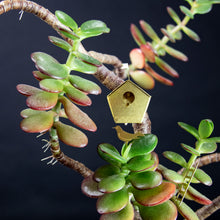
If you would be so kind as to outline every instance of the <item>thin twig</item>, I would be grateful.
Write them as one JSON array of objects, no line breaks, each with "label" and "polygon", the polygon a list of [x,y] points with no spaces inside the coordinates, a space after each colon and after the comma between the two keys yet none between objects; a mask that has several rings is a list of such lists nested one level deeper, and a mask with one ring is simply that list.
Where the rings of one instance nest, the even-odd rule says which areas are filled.
[{"label": "thin twig", "polygon": [[213,200],[212,203],[212,204],[204,206],[196,211],[196,213],[200,220],[203,220],[207,218],[219,209],[220,209],[220,196],[219,196]]}]

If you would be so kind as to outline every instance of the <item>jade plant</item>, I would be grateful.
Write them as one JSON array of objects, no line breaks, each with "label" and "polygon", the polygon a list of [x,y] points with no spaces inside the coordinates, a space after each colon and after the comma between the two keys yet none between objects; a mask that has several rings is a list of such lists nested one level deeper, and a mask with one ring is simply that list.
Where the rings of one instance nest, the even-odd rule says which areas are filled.
[{"label": "jade plant", "polygon": [[[188,220],[204,219],[220,207],[220,200],[218,196],[213,202],[191,185],[201,183],[208,186],[212,184],[212,178],[200,168],[203,163],[208,164],[218,158],[218,154],[213,154],[217,149],[217,145],[220,141],[220,137],[212,137],[214,125],[211,119],[203,119],[197,128],[182,122],[177,124],[197,139],[194,147],[184,143],[181,144],[182,148],[191,155],[188,161],[181,154],[171,151],[165,151],[162,155],[182,168],[178,172],[168,168],[158,160],[160,156],[155,152],[158,141],[158,134],[151,134],[151,123],[147,112],[141,124],[133,123],[134,134],[121,130],[129,139],[124,142],[120,150],[112,145],[104,142],[98,145],[97,150],[98,154],[107,164],[98,168],[93,172],[83,164],[65,155],[61,150],[59,141],[72,147],[83,148],[88,144],[88,137],[78,128],[94,132],[97,128],[95,122],[83,111],[76,105],[85,106],[90,106],[92,102],[88,95],[97,95],[101,93],[101,87],[94,82],[85,78],[82,74],[94,75],[97,79],[109,89],[113,90],[123,83],[125,78],[131,78],[144,89],[153,89],[155,85],[154,79],[166,85],[171,86],[173,82],[154,71],[150,65],[155,64],[166,73],[173,77],[179,77],[177,71],[161,58],[168,54],[182,61],[189,60],[185,54],[167,45],[169,41],[173,43],[182,39],[183,32],[195,41],[200,41],[198,34],[187,26],[190,19],[194,19],[196,14],[205,14],[211,11],[214,4],[219,4],[220,0],[186,0],[190,7],[180,6],[180,10],[185,15],[182,20],[172,8],[167,8],[168,13],[177,25],[170,24],[160,30],[164,36],[161,39],[154,29],[145,20],[140,20],[141,29],[150,38],[148,42],[136,25],[131,24],[130,28],[131,34],[139,48],[135,48],[129,53],[131,64],[126,67],[117,57],[92,51],[88,53],[81,43],[85,39],[101,35],[110,31],[106,24],[99,20],[91,20],[84,22],[80,25],[70,16],[64,12],[59,10],[54,14],[43,7],[34,2],[25,0],[8,0],[0,2],[0,14],[16,9],[34,14],[53,27],[61,37],[49,36],[49,41],[68,53],[66,63],[59,63],[56,58],[44,52],[35,52],[31,54],[31,58],[37,70],[33,70],[33,75],[39,84],[39,88],[25,84],[17,84],[17,91],[27,97],[26,102],[28,108],[21,111],[22,120],[20,126],[23,131],[30,133],[39,133],[39,136],[49,134],[43,151],[51,150],[51,155],[43,159],[51,159],[49,163],[54,164],[58,162],[80,173],[84,178],[81,185],[82,192],[89,197],[97,198],[97,211],[100,215],[100,220],[131,220],[135,219],[152,220],[177,220],[178,213]],[[194,213],[185,200],[192,200],[206,206]],[[114,71],[109,70],[104,64],[110,64],[114,66]],[[76,128],[66,123],[67,118]],[[203,158],[201,154],[210,154]],[[120,140],[119,130],[117,134]]]}]

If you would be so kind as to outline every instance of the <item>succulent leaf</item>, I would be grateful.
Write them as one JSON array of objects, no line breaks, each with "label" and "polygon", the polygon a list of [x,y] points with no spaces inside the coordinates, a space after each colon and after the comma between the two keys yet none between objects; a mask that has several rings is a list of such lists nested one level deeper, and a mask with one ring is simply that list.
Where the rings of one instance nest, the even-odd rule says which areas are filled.
[{"label": "succulent leaf", "polygon": [[133,66],[134,67],[138,69],[140,69],[144,68],[145,62],[145,58],[143,52],[142,53],[141,49],[137,48],[135,48],[131,50],[129,54],[130,59]]},{"label": "succulent leaf", "polygon": [[41,72],[55,79],[62,79],[66,78],[69,74],[69,70],[66,65],[58,63],[58,61],[51,56],[45,53],[41,52],[34,52],[36,53],[32,53],[31,57],[33,61],[36,65],[37,69]]},{"label": "succulent leaf", "polygon": [[183,129],[192,135],[198,140],[199,138],[199,134],[196,128],[192,126],[182,122],[178,122],[178,125]]},{"label": "succulent leaf", "polygon": [[129,159],[130,158],[134,158],[133,157],[142,155],[150,153],[154,150],[157,144],[158,140],[156,136],[152,134],[146,134],[146,135],[132,141],[132,145],[130,150],[128,154]]},{"label": "succulent leaf", "polygon": [[209,205],[213,202],[210,200],[205,196],[192,187],[190,185],[187,192],[192,199],[198,203],[205,205]]},{"label": "succulent leaf", "polygon": [[200,156],[200,152],[188,145],[181,143],[181,147],[185,150],[191,154],[198,156]]},{"label": "succulent leaf", "polygon": [[116,166],[109,164],[102,166],[97,169],[94,173],[94,176],[93,177],[96,182],[100,182],[102,179],[107,177],[110,176],[117,174],[121,173],[120,172],[120,168]]},{"label": "succulent leaf", "polygon": [[202,154],[212,153],[216,151],[217,149],[217,144],[214,142],[206,142],[202,144],[199,149],[199,152]]},{"label": "succulent leaf", "polygon": [[[109,158],[113,159],[114,160],[118,161],[118,162],[123,164],[127,162],[127,160],[125,158],[121,157],[119,153],[116,148],[115,148],[111,145],[106,143],[104,144],[100,144],[98,147],[98,152],[101,157],[102,157],[103,154]],[[105,160],[104,157],[103,159]]]},{"label": "succulent leaf", "polygon": [[179,74],[175,71],[177,70],[175,70],[168,64],[164,61],[158,57],[155,57],[155,61],[158,66],[165,72],[169,74],[170,76],[178,78],[179,76]]},{"label": "succulent leaf", "polygon": [[86,63],[80,59],[76,58],[74,59],[72,59],[72,61],[70,65],[71,65],[71,69],[75,71],[77,71],[88,74],[93,74],[97,72],[97,67],[93,65]]},{"label": "succulent leaf", "polygon": [[170,160],[171,161],[175,163],[181,165],[179,166],[186,167],[187,165],[187,163],[185,159],[183,158],[185,157],[183,157],[177,153],[170,151],[165,151],[164,153],[163,151],[163,156]]},{"label": "succulent leaf", "polygon": [[43,79],[45,80],[41,80],[39,84],[41,89],[48,92],[54,93],[58,93],[62,91],[63,89],[63,83],[61,81],[54,79]]},{"label": "succulent leaf", "polygon": [[140,214],[143,220],[176,220],[178,212],[176,206],[169,200],[159,205],[154,206],[150,207],[139,205]]},{"label": "succulent leaf", "polygon": [[161,32],[173,43],[177,42],[175,40],[175,39],[174,35],[164,28],[161,28]]},{"label": "succulent leaf", "polygon": [[202,170],[201,169],[197,169],[195,172],[194,177],[202,183],[208,186],[212,185],[212,181],[211,177]]},{"label": "succulent leaf", "polygon": [[188,61],[188,57],[186,55],[179,51],[173,48],[166,45],[165,44],[164,48],[168,54],[182,61]]},{"label": "succulent leaf", "polygon": [[58,9],[55,13],[56,16],[59,21],[66,26],[71,28],[71,29],[75,31],[78,27],[77,23],[68,15],[65,13],[59,10]]},{"label": "succulent leaf", "polygon": [[140,31],[136,26],[137,25],[131,24],[130,28],[130,32],[131,32],[133,38],[138,45],[139,46],[146,43],[145,39],[144,38]]},{"label": "succulent leaf", "polygon": [[[182,38],[182,34],[181,31],[178,31],[174,33],[173,34],[174,39],[179,40],[183,39]],[[176,26],[172,25],[173,24],[169,24],[166,26],[167,30],[167,31],[172,32],[173,30]]]},{"label": "succulent leaf", "polygon": [[101,198],[100,196],[97,202],[97,209],[98,213],[103,214],[112,213],[117,212],[121,210],[128,204],[129,200],[129,196],[127,191],[128,190],[124,188],[120,190],[112,193],[104,194]]},{"label": "succulent leaf", "polygon": [[91,99],[84,93],[72,86],[65,86],[64,90],[65,92],[68,97],[69,98],[74,102],[79,105],[86,106],[90,106],[92,103]]},{"label": "succulent leaf", "polygon": [[155,85],[155,82],[151,75],[150,75],[144,71],[140,70],[135,70],[137,71],[132,71],[131,70],[130,75],[135,82],[144,89],[153,89]]},{"label": "succulent leaf", "polygon": [[155,171],[147,171],[143,172],[138,172],[132,173],[129,175],[129,179],[131,183],[136,189],[143,190],[154,188],[161,184],[162,180],[162,178],[161,174]]},{"label": "succulent leaf", "polygon": [[58,31],[65,36],[70,39],[75,40],[79,40],[80,37],[74,33],[74,32],[69,29],[65,28],[61,27],[63,28],[58,27]]},{"label": "succulent leaf", "polygon": [[49,36],[48,38],[51,43],[69,52],[71,52],[72,48],[72,47],[69,43],[62,39],[54,36]]},{"label": "succulent leaf", "polygon": [[189,28],[185,26],[183,26],[182,29],[185,34],[189,37],[195,41],[199,42],[200,40],[200,38],[197,33],[192,30]]},{"label": "succulent leaf", "polygon": [[140,48],[144,55],[146,59],[150,62],[154,63],[155,61],[155,53],[154,49],[150,43],[148,41],[147,43],[140,46]]},{"label": "succulent leaf", "polygon": [[63,124],[63,123],[59,121],[60,122],[55,122],[54,125],[55,126],[57,130],[57,134],[60,140],[64,143],[70,146],[77,147],[81,148],[86,146],[88,144],[88,140],[85,134],[79,130],[71,126]]},{"label": "succulent leaf", "polygon": [[44,79],[48,79],[52,77],[49,76],[44,74],[39,71],[34,71],[32,72],[34,77],[35,78],[40,81]]},{"label": "succulent leaf", "polygon": [[26,96],[30,96],[40,92],[43,91],[35,87],[29,85],[23,84],[18,84],[16,87],[17,91],[21,94]]},{"label": "succulent leaf", "polygon": [[209,137],[212,133],[214,129],[214,125],[212,121],[208,119],[204,119],[206,120],[202,120],[199,125],[198,132],[199,132],[199,136],[204,139]]},{"label": "succulent leaf", "polygon": [[187,220],[199,220],[199,219],[195,212],[187,205],[183,202],[182,201],[181,205],[179,205],[179,201],[178,201],[174,199],[173,200],[173,201],[176,205],[180,214]]},{"label": "succulent leaf", "polygon": [[103,33],[109,33],[110,31],[109,27],[108,29],[105,23],[101,21],[97,20],[90,20],[85,22],[81,25],[80,30],[81,28],[81,34],[83,39],[85,38],[101,35]]},{"label": "succulent leaf", "polygon": [[148,170],[146,169],[152,168],[155,162],[154,160],[150,160],[151,156],[150,154],[145,154],[147,155],[143,155],[135,157],[134,157],[130,160],[128,161],[127,166],[128,169],[134,172]]},{"label": "succulent leaf", "polygon": [[145,190],[138,190],[134,188],[133,187],[132,191],[137,202],[145,206],[153,206],[158,205],[165,202],[171,198],[174,195],[176,188],[175,184],[168,182],[162,182],[160,185],[154,188]]},{"label": "succulent leaf", "polygon": [[99,191],[105,193],[110,193],[118,191],[122,189],[125,185],[125,179],[123,175],[121,174],[114,174],[116,175],[112,175],[104,178],[99,182],[98,187]]},{"label": "succulent leaf", "polygon": [[207,1],[205,2],[201,2],[201,3],[197,1],[197,3],[195,7],[194,8],[194,13],[197,14],[205,14],[210,12],[212,8],[212,2]]},{"label": "succulent leaf", "polygon": [[171,7],[167,7],[167,11],[171,18],[178,24],[182,23],[181,22],[181,20],[177,14]]},{"label": "succulent leaf", "polygon": [[54,114],[51,112],[40,112],[26,118],[21,121],[20,126],[23,131],[30,133],[39,133],[44,132],[50,129],[53,125],[53,118]]},{"label": "succulent leaf", "polygon": [[93,176],[92,175],[84,179],[81,185],[81,189],[84,194],[89,197],[93,198],[97,198],[103,195],[103,193],[101,193],[98,189],[98,183],[93,180]]},{"label": "succulent leaf", "polygon": [[192,19],[194,18],[194,14],[186,7],[184,6],[180,6],[180,8],[181,12]]},{"label": "succulent leaf", "polygon": [[134,209],[131,203],[128,203],[123,209],[117,212],[108,214],[103,214],[100,218],[100,220],[133,220],[134,218]]},{"label": "succulent leaf", "polygon": [[34,94],[28,97],[26,101],[27,106],[32,109],[37,110],[48,110],[53,108],[57,103],[58,98],[58,94],[56,93],[51,93],[43,91],[41,91],[39,92]]},{"label": "succulent leaf", "polygon": [[140,20],[139,22],[142,29],[145,33],[149,37],[153,40],[156,41],[160,41],[159,37],[158,36],[151,26],[145,21],[144,20]]},{"label": "succulent leaf", "polygon": [[65,97],[61,97],[60,96],[59,101],[63,104],[65,112],[71,122],[79,127],[84,129],[86,130],[93,131],[93,132],[97,130],[97,128],[95,124],[88,115],[80,110],[79,108],[66,98]]},{"label": "succulent leaf", "polygon": [[41,112],[45,112],[43,111],[34,110],[32,109],[29,108],[22,110],[20,114],[22,116],[20,117],[26,118],[39,113]]},{"label": "succulent leaf", "polygon": [[162,76],[157,73],[146,63],[145,65],[145,69],[147,72],[148,73],[154,78],[158,81],[164,84],[169,86],[173,86],[173,82],[170,80]]}]

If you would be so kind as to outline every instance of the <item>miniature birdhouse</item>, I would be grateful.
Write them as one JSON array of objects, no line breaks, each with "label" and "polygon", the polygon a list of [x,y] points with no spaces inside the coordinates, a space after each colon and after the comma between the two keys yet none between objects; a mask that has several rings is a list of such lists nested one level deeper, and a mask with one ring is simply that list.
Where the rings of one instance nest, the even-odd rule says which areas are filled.
[{"label": "miniature birdhouse", "polygon": [[138,86],[131,81],[129,80],[128,80],[118,87],[107,96],[108,103],[114,119],[115,123],[142,123],[144,116],[145,113],[148,107],[151,97],[151,96]]}]

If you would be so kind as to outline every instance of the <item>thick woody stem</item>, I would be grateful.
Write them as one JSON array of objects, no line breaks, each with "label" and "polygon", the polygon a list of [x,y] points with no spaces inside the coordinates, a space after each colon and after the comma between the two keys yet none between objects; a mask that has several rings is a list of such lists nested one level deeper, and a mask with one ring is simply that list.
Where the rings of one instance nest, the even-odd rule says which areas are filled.
[{"label": "thick woody stem", "polygon": [[83,164],[67,156],[62,152],[60,148],[59,141],[57,134],[56,128],[51,128],[50,131],[50,141],[51,147],[50,145],[51,152],[54,158],[63,165],[77,172],[83,176],[85,178],[86,178],[94,173],[93,172]]},{"label": "thick woody stem", "polygon": [[219,209],[220,209],[220,196],[219,196],[213,200],[212,203],[212,204],[204,206],[196,211],[196,213],[198,216],[200,220],[203,220],[207,218]]}]

